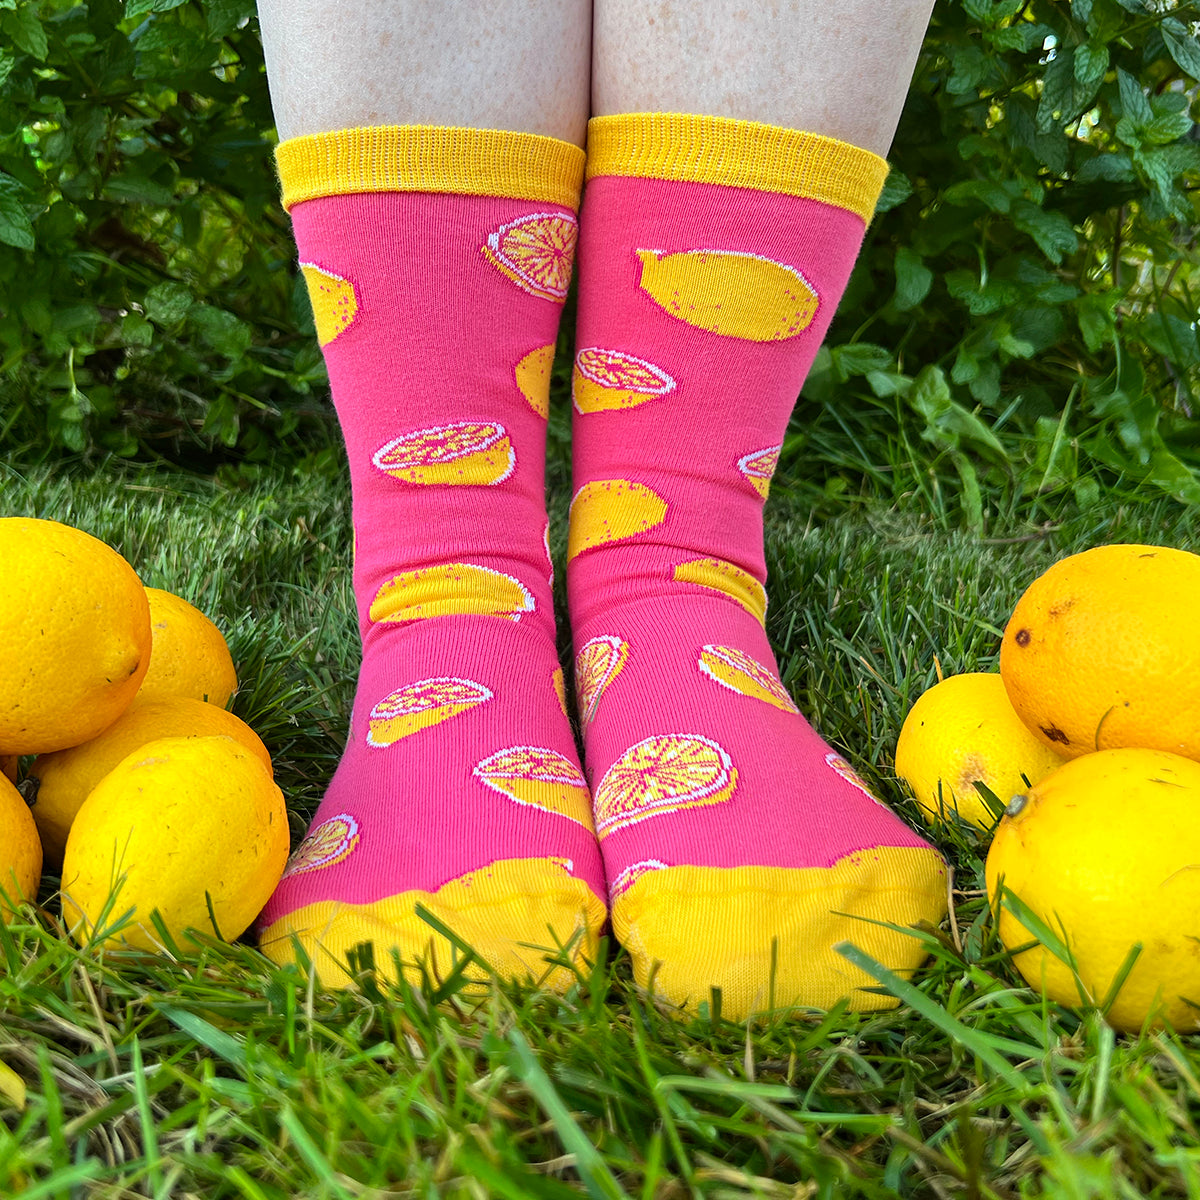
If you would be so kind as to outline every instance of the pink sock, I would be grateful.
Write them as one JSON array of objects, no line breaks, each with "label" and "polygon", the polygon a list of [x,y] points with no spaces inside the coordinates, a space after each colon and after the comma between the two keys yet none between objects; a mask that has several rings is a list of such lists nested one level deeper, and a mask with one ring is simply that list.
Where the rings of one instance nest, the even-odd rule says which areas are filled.
[{"label": "pink sock", "polygon": [[861,1010],[886,1005],[888,999],[859,989],[872,981],[833,950],[851,940],[896,971],[910,972],[925,957],[918,939],[869,922],[937,922],[945,912],[946,877],[941,857],[872,795],[848,762],[811,730],[782,685],[764,630],[762,507],[792,407],[851,270],[887,166],[876,156],[829,139],[751,123],[701,117],[639,114],[593,119],[589,132],[587,189],[582,224],[574,389],[575,494],[571,511],[568,578],[580,715],[616,937],[631,953],[637,978],[677,1003],[696,1005],[720,987],[724,1012],[739,1017],[773,1004],[826,1007],[844,997]]},{"label": "pink sock", "polygon": [[547,971],[544,949],[573,943],[573,955],[592,955],[604,916],[602,868],[563,695],[556,649],[544,495],[544,447],[551,358],[573,256],[582,153],[574,146],[530,135],[424,127],[357,129],[296,139],[280,145],[279,168],[349,457],[355,538],[354,586],[364,649],[345,757],[260,921],[262,947],[280,962],[292,958],[296,938],[328,985],[349,983],[346,965],[356,947],[370,942],[377,967],[394,978],[394,955],[409,967],[421,958],[444,975],[455,954],[415,911],[420,904],[455,931],[501,974],[569,982],[569,970]]}]

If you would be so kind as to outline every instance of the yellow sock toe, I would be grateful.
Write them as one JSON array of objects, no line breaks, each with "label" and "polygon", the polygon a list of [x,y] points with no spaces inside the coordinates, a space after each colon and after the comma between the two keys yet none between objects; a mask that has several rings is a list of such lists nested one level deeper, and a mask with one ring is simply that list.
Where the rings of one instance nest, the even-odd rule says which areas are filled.
[{"label": "yellow sock toe", "polygon": [[849,941],[893,971],[907,978],[927,956],[921,939],[871,922],[885,922],[898,926],[940,922],[946,912],[946,869],[939,855],[926,848],[886,847],[860,851],[827,868],[715,867],[678,866],[644,870],[613,902],[614,936],[631,952],[636,981],[673,1003],[693,1010],[717,988],[722,990],[722,1014],[737,1021],[775,1006],[826,1009],[845,998],[854,1012],[894,1007],[893,998],[863,990],[876,982],[835,951],[834,946]]},{"label": "yellow sock toe", "polygon": [[549,968],[546,959],[556,946],[570,945],[573,963],[595,960],[599,931],[606,917],[604,906],[587,884],[571,875],[563,862],[555,859],[518,859],[497,862],[446,883],[435,892],[411,891],[360,905],[326,900],[300,907],[264,929],[259,940],[264,954],[281,965],[295,961],[294,938],[309,956],[324,987],[348,987],[354,982],[347,968],[353,949],[364,943],[372,943],[376,971],[386,980],[397,982],[394,950],[399,956],[405,976],[412,982],[420,981],[422,963],[435,978],[445,978],[463,955],[415,912],[422,906],[470,946],[488,966],[471,965],[466,973],[473,981],[487,980],[490,971],[505,979],[531,979],[555,991],[565,991],[576,976],[565,966]]}]

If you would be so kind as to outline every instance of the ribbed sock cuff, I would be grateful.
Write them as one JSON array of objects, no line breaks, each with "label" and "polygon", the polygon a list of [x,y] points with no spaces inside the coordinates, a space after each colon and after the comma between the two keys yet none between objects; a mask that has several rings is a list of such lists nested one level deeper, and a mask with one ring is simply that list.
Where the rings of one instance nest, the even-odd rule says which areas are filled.
[{"label": "ribbed sock cuff", "polygon": [[550,137],[528,133],[438,126],[413,125],[360,127],[287,139],[276,148],[276,159],[285,209],[312,198],[351,193],[407,191],[477,195],[536,201],[578,208],[584,170],[584,152],[575,145]]},{"label": "ribbed sock cuff", "polygon": [[602,176],[628,176],[719,184],[810,198],[835,205],[870,220],[888,172],[888,162],[874,153],[827,136],[748,121],[712,116],[665,113],[629,113],[591,118],[588,128],[587,179]]}]

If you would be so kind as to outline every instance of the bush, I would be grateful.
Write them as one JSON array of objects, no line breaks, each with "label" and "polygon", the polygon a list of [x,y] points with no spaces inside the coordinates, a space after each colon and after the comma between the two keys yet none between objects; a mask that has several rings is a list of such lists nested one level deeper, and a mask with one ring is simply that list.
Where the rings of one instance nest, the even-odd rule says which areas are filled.
[{"label": "bush", "polygon": [[[1036,505],[1067,493],[1084,505],[1114,479],[1200,503],[1200,340],[1197,335],[1200,190],[1198,7],[1161,0],[942,0],[936,8],[892,155],[894,168],[845,300],[804,392],[782,461],[790,475],[811,480],[826,502],[919,489],[941,506],[948,486],[969,525],[984,520],[984,493],[994,488]],[[336,445],[319,355],[271,165],[272,120],[251,0],[96,0],[0,1],[0,138],[0,439],[46,452],[158,455],[192,467],[273,457],[294,461]]]}]

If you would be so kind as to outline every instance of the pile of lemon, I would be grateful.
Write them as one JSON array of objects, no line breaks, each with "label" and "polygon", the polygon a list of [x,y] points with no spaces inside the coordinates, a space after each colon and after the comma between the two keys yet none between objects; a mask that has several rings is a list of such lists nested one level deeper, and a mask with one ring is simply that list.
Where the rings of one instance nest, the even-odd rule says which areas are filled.
[{"label": "pile of lemon", "polygon": [[[1098,1006],[1116,1029],[1131,1031],[1166,1022],[1178,1030],[1200,1029],[1200,625],[1200,555],[1167,547],[1115,543],[1064,558],[1035,580],[1022,595],[1003,633],[999,674],[973,673],[945,678],[918,698],[904,722],[896,747],[895,770],[925,810],[939,820],[961,820],[992,836],[984,875],[1000,938],[1029,984],[1067,1007]],[[978,781],[1008,805],[999,823],[974,785]]]},{"label": "pile of lemon", "polygon": [[119,942],[149,950],[163,948],[163,933],[183,946],[191,929],[232,940],[248,928],[280,880],[289,848],[288,820],[266,747],[250,727],[226,709],[239,683],[225,638],[209,618],[177,594],[144,586],[130,564],[106,543],[70,525],[48,520],[0,517],[0,834],[0,918],[37,896],[43,868],[61,869],[62,919],[79,942]]}]

